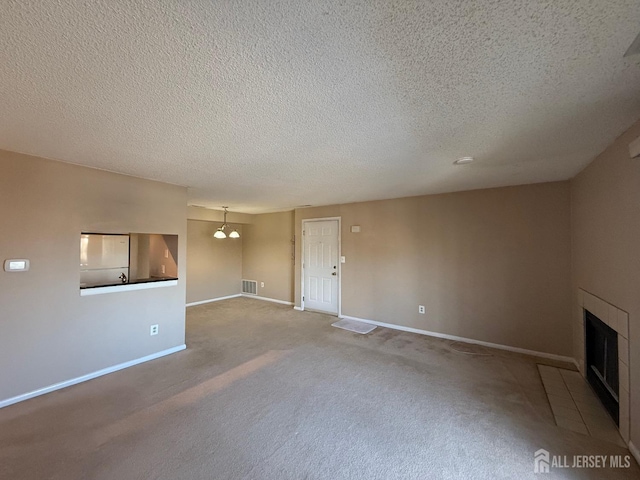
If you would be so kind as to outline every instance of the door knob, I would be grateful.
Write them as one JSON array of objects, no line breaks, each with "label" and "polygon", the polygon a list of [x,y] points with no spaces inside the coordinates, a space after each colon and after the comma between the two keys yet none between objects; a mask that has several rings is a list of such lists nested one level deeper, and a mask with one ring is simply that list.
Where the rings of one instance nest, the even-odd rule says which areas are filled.
[{"label": "door knob", "polygon": [[338,274],[336,272],[332,272],[332,275],[335,276]]}]

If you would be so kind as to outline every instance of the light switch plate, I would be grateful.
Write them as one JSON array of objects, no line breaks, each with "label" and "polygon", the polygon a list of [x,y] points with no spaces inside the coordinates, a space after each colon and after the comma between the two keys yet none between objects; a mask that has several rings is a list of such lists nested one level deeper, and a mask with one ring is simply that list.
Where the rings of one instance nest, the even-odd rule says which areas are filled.
[{"label": "light switch plate", "polygon": [[13,273],[16,272],[24,272],[29,270],[30,266],[30,261],[27,259],[7,259],[4,263],[4,271]]},{"label": "light switch plate", "polygon": [[342,256],[341,255],[340,260],[342,264],[346,263],[346,257],[344,256]]}]

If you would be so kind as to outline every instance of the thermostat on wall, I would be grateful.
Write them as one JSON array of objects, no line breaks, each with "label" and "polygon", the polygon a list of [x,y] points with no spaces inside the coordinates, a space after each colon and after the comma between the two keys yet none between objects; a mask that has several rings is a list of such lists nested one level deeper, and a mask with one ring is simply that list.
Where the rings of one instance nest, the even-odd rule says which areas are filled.
[{"label": "thermostat on wall", "polygon": [[4,261],[4,271],[9,272],[20,272],[29,271],[30,263],[28,259],[9,259]]}]

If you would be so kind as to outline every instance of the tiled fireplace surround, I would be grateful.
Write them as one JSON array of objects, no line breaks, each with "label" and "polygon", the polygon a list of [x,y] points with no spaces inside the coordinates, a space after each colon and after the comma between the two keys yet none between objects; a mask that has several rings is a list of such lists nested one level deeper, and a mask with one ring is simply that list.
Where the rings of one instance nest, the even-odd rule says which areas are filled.
[{"label": "tiled fireplace surround", "polygon": [[622,437],[628,445],[629,441],[629,344],[628,340],[629,322],[628,313],[584,290],[578,288],[577,303],[575,309],[573,327],[574,350],[579,369],[583,377],[586,377],[585,366],[585,333],[584,323],[585,319],[584,310],[588,310],[611,328],[617,332],[618,336],[619,394],[619,430]]}]

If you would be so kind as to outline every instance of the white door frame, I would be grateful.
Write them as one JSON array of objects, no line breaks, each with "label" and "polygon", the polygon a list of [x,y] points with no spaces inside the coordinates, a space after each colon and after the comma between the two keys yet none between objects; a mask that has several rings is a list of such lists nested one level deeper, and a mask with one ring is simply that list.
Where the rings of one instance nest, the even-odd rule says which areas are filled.
[{"label": "white door frame", "polygon": [[[338,318],[342,318],[341,301],[342,296],[341,293],[341,278],[342,280],[341,265],[341,216],[336,217],[327,217],[304,219],[302,221],[301,228],[301,232],[307,231],[305,227],[307,223],[320,221],[337,220],[338,224],[338,301],[338,312],[337,314]],[[303,232],[302,237],[301,258],[301,283],[300,300],[301,310],[305,310],[304,301],[304,286],[305,270],[304,266],[305,244],[305,234]]]}]

